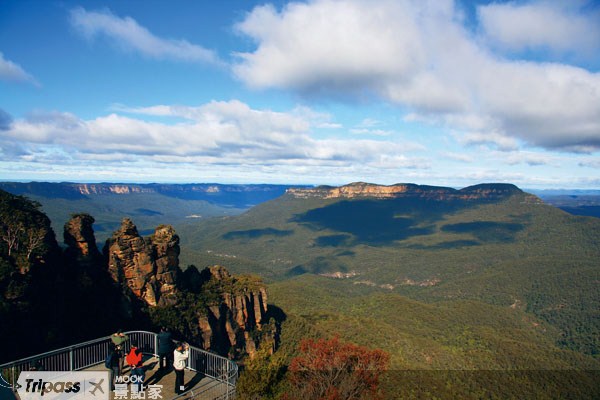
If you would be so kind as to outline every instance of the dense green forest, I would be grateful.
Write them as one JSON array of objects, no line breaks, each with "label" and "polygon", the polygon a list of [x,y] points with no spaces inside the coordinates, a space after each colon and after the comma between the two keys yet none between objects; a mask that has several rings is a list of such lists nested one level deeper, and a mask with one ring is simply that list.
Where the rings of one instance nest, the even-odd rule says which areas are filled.
[{"label": "dense green forest", "polygon": [[[501,201],[451,204],[418,200],[380,200],[298,199],[287,195],[256,207],[241,216],[215,219],[201,224],[182,226],[183,258],[194,259],[196,264],[220,262],[237,271],[254,271],[284,286],[289,278],[307,273],[341,278],[352,286],[365,286],[428,303],[452,300],[471,300],[522,311],[551,325],[560,331],[555,344],[595,356],[599,353],[600,299],[597,295],[600,272],[597,261],[600,257],[600,219],[574,216],[531,199],[528,194],[518,193]],[[334,277],[327,281],[335,284]]]}]

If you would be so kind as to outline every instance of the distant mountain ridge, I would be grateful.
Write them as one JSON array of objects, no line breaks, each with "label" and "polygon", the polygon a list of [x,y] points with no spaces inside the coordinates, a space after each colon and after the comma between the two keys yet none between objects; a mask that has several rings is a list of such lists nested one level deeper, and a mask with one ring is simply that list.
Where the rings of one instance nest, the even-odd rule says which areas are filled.
[{"label": "distant mountain ridge", "polygon": [[118,195],[137,194],[157,194],[189,200],[205,200],[213,203],[226,204],[233,207],[247,207],[282,195],[292,185],[252,184],[224,184],[210,183],[188,184],[172,184],[152,183],[146,184],[124,183],[107,183],[39,182],[0,182],[0,189],[19,195],[36,195],[51,198],[76,199],[83,199],[89,196],[114,194]]},{"label": "distant mountain ridge", "polygon": [[[524,192],[516,186],[511,184],[492,183],[475,185],[460,189],[445,187],[411,184],[380,185],[362,182],[355,182],[340,187],[324,186],[313,188],[290,188],[285,192],[297,198],[317,198],[328,199],[345,198],[350,199],[363,197],[385,199],[383,198],[417,197],[441,200],[451,200],[460,199],[464,200],[497,199],[504,198],[516,194],[520,194]],[[527,198],[533,202],[539,202],[538,198],[532,195]]]},{"label": "distant mountain ridge", "polygon": [[87,213],[93,215],[95,219],[94,230],[100,242],[108,238],[120,225],[122,218],[134,218],[141,234],[150,234],[155,226],[162,224],[184,224],[198,219],[239,214],[254,206],[281,196],[291,185],[253,184],[225,184],[207,183],[185,184],[151,183],[147,184],[127,183],[18,182],[0,182],[0,188],[12,194],[25,196],[42,204],[43,210],[50,218],[54,229],[59,233],[72,213]]}]

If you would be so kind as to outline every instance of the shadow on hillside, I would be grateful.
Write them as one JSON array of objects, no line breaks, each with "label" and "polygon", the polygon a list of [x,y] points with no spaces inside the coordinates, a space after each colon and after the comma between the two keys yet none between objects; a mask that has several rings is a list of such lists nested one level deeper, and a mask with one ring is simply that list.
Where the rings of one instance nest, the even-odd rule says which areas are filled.
[{"label": "shadow on hillside", "polygon": [[471,240],[456,240],[454,241],[450,241],[444,242],[429,246],[420,244],[411,244],[405,247],[412,249],[423,250],[445,250],[458,248],[465,247],[477,246],[483,244],[477,241]]},{"label": "shadow on hillside", "polygon": [[315,245],[319,247],[332,247],[345,246],[351,244],[352,236],[347,234],[339,234],[335,235],[330,235],[317,237],[315,241]]},{"label": "shadow on hillside", "polygon": [[419,209],[419,204],[415,203],[410,211],[405,206],[404,201],[390,200],[383,201],[379,200],[356,200],[354,201],[342,201],[320,208],[310,210],[301,215],[297,215],[294,220],[314,230],[328,229],[347,233],[351,235],[339,235],[325,236],[318,239],[315,244],[319,246],[330,246],[354,244],[385,245],[398,240],[403,240],[413,236],[433,233],[433,226],[417,226],[424,221],[430,221],[432,212],[427,212],[423,209]]},{"label": "shadow on hillside", "polygon": [[[310,210],[303,214],[295,215],[294,221],[314,230],[328,229],[343,232],[350,235],[338,235],[324,236],[316,240],[316,246],[330,246],[356,244],[381,245],[386,245],[395,241],[404,240],[414,236],[432,234],[435,229],[433,222],[441,219],[445,214],[453,212],[466,206],[465,202],[453,201],[437,201],[418,198],[400,198],[402,199],[379,200],[368,199],[362,200],[342,201],[320,208]],[[473,206],[473,201],[468,204]]]},{"label": "shadow on hillside", "polygon": [[[322,236],[315,240],[315,246],[326,247],[348,246],[362,244],[381,246],[408,239],[415,236],[428,235],[436,232],[436,222],[441,221],[445,216],[466,208],[470,208],[490,202],[486,200],[441,200],[417,198],[399,198],[401,199],[379,200],[368,199],[360,200],[345,200],[320,208],[313,209],[295,216],[292,221],[299,223],[314,231],[331,230],[342,232],[338,234]],[[524,228],[523,224],[483,221],[469,223],[446,225],[441,231],[452,233],[465,233],[473,235],[479,242],[472,241],[450,242],[438,245],[442,248],[457,244],[468,246],[492,242],[511,242],[517,233]]]},{"label": "shadow on hillside", "polygon": [[346,273],[349,272],[348,267],[344,260],[340,259],[341,257],[355,254],[349,251],[347,255],[342,253],[325,256],[317,256],[308,260],[307,264],[298,265],[287,271],[285,275],[288,277],[294,277],[308,273],[317,274],[324,274],[336,272]]},{"label": "shadow on hillside", "polygon": [[441,230],[444,232],[457,233],[466,233],[472,235],[481,242],[490,243],[506,243],[513,242],[517,233],[524,229],[525,225],[518,223],[511,223],[488,221],[475,221],[477,222],[472,222],[452,224],[442,226]]},{"label": "shadow on hillside", "polygon": [[262,229],[254,229],[239,231],[231,231],[223,235],[222,234],[222,238],[227,240],[240,239],[253,239],[265,236],[271,236],[280,237],[289,236],[293,234],[293,230],[280,230],[273,228],[264,228]]}]

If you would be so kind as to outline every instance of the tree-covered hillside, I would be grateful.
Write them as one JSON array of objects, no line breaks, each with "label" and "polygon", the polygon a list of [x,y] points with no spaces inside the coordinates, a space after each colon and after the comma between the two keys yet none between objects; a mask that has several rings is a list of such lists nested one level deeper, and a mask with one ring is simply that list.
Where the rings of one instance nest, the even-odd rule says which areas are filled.
[{"label": "tree-covered hillside", "polygon": [[359,198],[300,198],[288,195],[260,205],[240,216],[220,218],[181,228],[184,252],[182,256],[197,265],[218,261],[238,271],[255,271],[285,287],[287,279],[307,273],[328,276],[332,285],[338,278],[353,286],[375,288],[383,293],[399,295],[430,304],[448,300],[472,301],[526,313],[537,321],[548,323],[560,333],[552,339],[559,346],[595,356],[599,354],[600,321],[598,287],[600,280],[600,219],[576,217],[544,204],[535,197],[517,190],[509,195],[498,199],[457,199],[406,197],[389,199]]}]

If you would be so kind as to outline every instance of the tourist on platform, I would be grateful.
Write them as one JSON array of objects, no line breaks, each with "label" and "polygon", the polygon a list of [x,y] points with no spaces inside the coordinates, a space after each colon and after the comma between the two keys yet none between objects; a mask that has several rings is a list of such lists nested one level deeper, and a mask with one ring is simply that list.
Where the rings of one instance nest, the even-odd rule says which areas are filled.
[{"label": "tourist on platform", "polygon": [[172,334],[163,326],[157,338],[158,342],[158,346],[157,353],[159,357],[159,370],[168,369],[170,365],[172,365],[171,357],[173,353],[173,345]]},{"label": "tourist on platform", "polygon": [[180,394],[185,391],[184,380],[184,371],[187,365],[187,361],[189,357],[189,345],[186,343],[178,343],[178,344],[173,354],[174,361],[173,366],[175,370],[176,377],[175,384],[175,393]]},{"label": "tourist on platform", "polygon": [[131,348],[126,358],[126,363],[130,366],[131,370],[130,375],[131,381],[138,382],[138,392],[142,391],[142,385],[145,378],[145,372],[143,366],[143,355],[141,350],[137,346],[137,341],[132,340],[131,344]]},{"label": "tourist on platform", "polygon": [[125,342],[129,340],[128,335],[124,334],[120,328],[119,330],[110,337],[112,342],[115,347],[119,352],[119,364],[118,362],[119,368],[118,375],[122,375],[123,371],[123,357],[125,349]]}]

